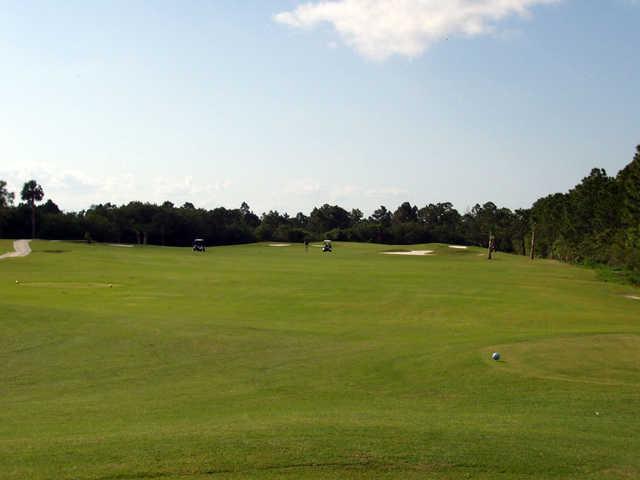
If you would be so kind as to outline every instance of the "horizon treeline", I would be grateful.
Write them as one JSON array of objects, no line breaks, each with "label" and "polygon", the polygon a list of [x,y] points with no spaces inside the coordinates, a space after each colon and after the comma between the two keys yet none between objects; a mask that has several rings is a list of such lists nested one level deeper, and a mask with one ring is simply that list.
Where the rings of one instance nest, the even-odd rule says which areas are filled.
[{"label": "horizon treeline", "polygon": [[6,182],[0,180],[0,238],[30,237],[37,224],[37,238],[181,246],[190,246],[194,238],[203,237],[209,245],[220,245],[270,241],[298,242],[324,239],[391,244],[442,243],[487,246],[490,234],[495,236],[497,250],[530,256],[532,232],[535,232],[535,256],[575,263],[601,264],[627,269],[640,281],[640,145],[633,160],[613,178],[597,167],[568,193],[555,193],[539,199],[530,208],[513,210],[499,207],[492,202],[477,204],[463,215],[447,202],[417,206],[404,202],[392,211],[383,205],[366,218],[359,209],[348,210],[336,205],[325,204],[312,210],[309,215],[300,212],[293,216],[273,210],[257,216],[245,202],[237,210],[220,207],[210,210],[197,208],[190,202],[178,207],[167,201],[160,205],[135,201],[119,206],[110,203],[95,205],[79,212],[63,213],[51,199],[37,206],[43,198],[42,189],[33,179],[26,183],[21,193],[22,202],[14,206],[15,195],[7,191]]}]

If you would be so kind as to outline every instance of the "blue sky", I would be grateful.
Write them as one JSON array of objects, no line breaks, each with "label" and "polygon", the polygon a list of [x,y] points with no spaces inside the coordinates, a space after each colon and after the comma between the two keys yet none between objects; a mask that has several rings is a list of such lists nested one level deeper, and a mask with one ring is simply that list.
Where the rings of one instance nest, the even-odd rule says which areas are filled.
[{"label": "blue sky", "polygon": [[48,196],[66,210],[82,209],[99,202],[133,200],[191,202],[203,207],[236,207],[246,200],[257,213],[274,208],[294,214],[327,202],[370,212],[381,204],[394,208],[404,200],[417,204],[451,200],[461,212],[477,202],[492,201],[511,208],[527,207],[541,195],[569,189],[595,165],[613,174],[629,162],[640,139],[640,3],[633,0],[316,0],[43,2],[0,0],[0,175],[15,189],[32,176],[42,183]]}]

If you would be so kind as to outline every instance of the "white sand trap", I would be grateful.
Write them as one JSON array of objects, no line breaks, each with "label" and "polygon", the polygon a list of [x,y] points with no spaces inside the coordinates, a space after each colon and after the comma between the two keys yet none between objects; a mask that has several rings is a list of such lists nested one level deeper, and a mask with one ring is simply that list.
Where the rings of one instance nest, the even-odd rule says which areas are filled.
[{"label": "white sand trap", "polygon": [[11,252],[0,255],[0,259],[19,257],[23,257],[28,255],[31,253],[31,249],[29,245],[30,240],[17,240],[13,242],[14,252]]},{"label": "white sand trap", "polygon": [[269,244],[270,247],[287,247],[291,246],[291,244],[285,243],[272,243],[274,244]]},{"label": "white sand trap", "polygon": [[133,245],[127,244],[108,244],[108,246],[115,247],[133,248]]},{"label": "white sand trap", "polygon": [[640,296],[628,295],[627,294],[626,298],[634,300],[640,300]]},{"label": "white sand trap", "polygon": [[390,255],[398,255],[419,256],[431,255],[435,252],[432,250],[415,250],[411,251],[391,252],[382,252],[383,254]]},{"label": "white sand trap", "polygon": [[466,246],[453,245],[449,245],[449,247],[447,248],[454,249],[465,250],[469,248]]}]

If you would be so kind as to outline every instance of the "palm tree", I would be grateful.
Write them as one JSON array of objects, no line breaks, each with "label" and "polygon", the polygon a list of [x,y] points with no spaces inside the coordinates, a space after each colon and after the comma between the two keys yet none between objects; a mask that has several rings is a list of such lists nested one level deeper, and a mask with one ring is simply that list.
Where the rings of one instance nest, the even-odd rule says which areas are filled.
[{"label": "palm tree", "polygon": [[30,206],[32,211],[32,238],[35,238],[36,226],[36,202],[41,201],[44,197],[44,192],[42,187],[34,180],[30,180],[24,184],[21,194],[22,200],[27,202]]}]

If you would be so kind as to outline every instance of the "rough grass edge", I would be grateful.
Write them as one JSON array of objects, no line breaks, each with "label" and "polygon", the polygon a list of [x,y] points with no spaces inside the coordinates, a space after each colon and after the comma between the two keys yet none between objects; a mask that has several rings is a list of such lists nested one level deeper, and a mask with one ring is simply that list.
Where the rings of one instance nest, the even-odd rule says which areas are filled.
[{"label": "rough grass edge", "polygon": [[603,282],[640,286],[640,272],[629,269],[618,267],[614,267],[602,264],[594,264],[586,263],[582,266],[595,270],[598,279]]}]

